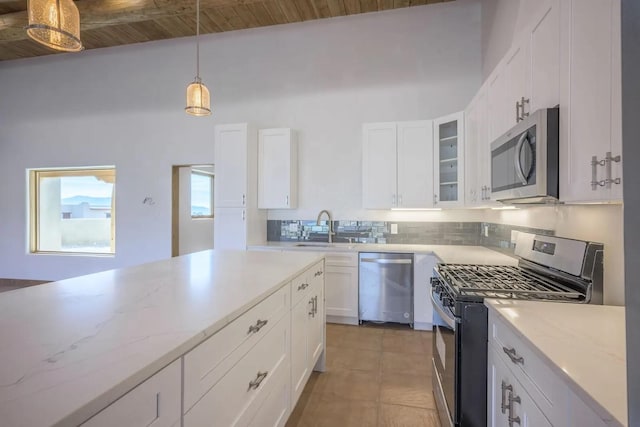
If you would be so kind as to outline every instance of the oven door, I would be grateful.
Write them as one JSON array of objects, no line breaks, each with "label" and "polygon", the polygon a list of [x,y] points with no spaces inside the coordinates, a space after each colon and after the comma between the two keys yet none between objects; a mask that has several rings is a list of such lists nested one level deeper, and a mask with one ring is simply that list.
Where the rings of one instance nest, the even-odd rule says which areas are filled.
[{"label": "oven door", "polygon": [[456,365],[457,361],[456,350],[456,336],[457,322],[455,317],[449,308],[442,305],[437,295],[432,292],[431,299],[434,310],[434,322],[433,345],[432,349],[434,374],[432,378],[433,384],[433,389],[440,420],[443,427],[451,427],[457,424],[456,383]]}]

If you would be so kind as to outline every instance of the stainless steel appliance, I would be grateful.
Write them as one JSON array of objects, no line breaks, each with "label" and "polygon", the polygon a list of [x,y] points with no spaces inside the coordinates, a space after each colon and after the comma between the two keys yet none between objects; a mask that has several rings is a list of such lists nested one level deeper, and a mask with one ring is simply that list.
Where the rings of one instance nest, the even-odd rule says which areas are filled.
[{"label": "stainless steel appliance", "polygon": [[509,131],[491,144],[491,198],[505,203],[553,203],[558,201],[559,192],[559,107],[538,110],[525,118]]},{"label": "stainless steel appliance", "polygon": [[487,361],[487,309],[483,304],[484,298],[511,298],[573,303],[602,303],[603,269],[603,244],[554,237],[520,233],[517,239],[515,254],[519,257],[518,266],[497,266],[454,264],[438,264],[434,270],[431,299],[435,312],[433,342],[433,389],[442,426],[469,427],[486,427]]},{"label": "stainless steel appliance", "polygon": [[395,253],[359,253],[359,316],[360,324],[364,321],[391,322],[408,324],[413,325],[413,254]]}]

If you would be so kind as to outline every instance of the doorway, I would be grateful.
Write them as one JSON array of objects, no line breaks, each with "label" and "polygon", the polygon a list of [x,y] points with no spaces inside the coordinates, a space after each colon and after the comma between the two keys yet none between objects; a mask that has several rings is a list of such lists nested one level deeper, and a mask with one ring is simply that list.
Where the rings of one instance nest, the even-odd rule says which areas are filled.
[{"label": "doorway", "polygon": [[208,164],[204,165],[173,165],[172,170],[172,257],[209,249],[213,249],[214,241],[214,181],[215,177],[214,165]]}]

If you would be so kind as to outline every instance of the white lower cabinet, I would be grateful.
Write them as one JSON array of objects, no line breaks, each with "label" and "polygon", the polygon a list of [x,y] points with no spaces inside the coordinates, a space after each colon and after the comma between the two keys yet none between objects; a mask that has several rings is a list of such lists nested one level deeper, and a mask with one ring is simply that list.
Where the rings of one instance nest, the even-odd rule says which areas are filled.
[{"label": "white lower cabinet", "polygon": [[583,401],[568,386],[539,355],[535,349],[523,339],[519,333],[489,308],[488,325],[488,355],[487,426],[492,427],[545,427],[549,426],[564,427],[603,427],[607,424]]},{"label": "white lower cabinet", "polygon": [[536,405],[531,397],[502,360],[496,350],[489,348],[488,363],[489,368],[488,377],[489,427],[507,427],[515,424],[521,427],[552,427],[542,412]]},{"label": "white lower cabinet", "polygon": [[184,427],[211,426],[246,426],[253,420],[256,414],[269,396],[269,392],[273,387],[273,383],[281,382],[283,378],[289,377],[289,339],[290,329],[289,316],[285,316],[257,343],[255,347],[231,368],[184,416]]},{"label": "white lower cabinet", "polygon": [[325,286],[325,290],[326,294],[325,298],[327,321],[335,323],[351,324],[356,325],[358,322],[358,253],[335,253],[326,255]]},{"label": "white lower cabinet", "polygon": [[292,310],[291,321],[291,377],[292,389],[291,410],[294,408],[314,367],[320,358],[324,349],[325,335],[324,283],[324,274],[318,274],[321,270],[312,267],[307,274],[307,281],[310,285],[306,292]]},{"label": "white lower cabinet", "polygon": [[180,425],[181,417],[181,360],[179,359],[142,383],[109,406],[81,425],[85,427],[111,427],[115,426],[124,427],[151,426],[156,427],[176,427]]}]

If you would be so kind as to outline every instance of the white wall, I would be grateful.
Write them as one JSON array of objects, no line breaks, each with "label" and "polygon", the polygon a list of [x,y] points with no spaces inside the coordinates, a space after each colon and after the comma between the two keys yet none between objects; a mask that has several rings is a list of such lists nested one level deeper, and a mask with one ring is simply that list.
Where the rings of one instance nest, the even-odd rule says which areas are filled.
[{"label": "white wall", "polygon": [[530,17],[535,15],[544,6],[545,0],[482,0],[482,62],[483,78],[488,77],[498,63],[507,52],[518,33],[518,28],[522,28]]},{"label": "white wall", "polygon": [[[0,201],[0,277],[52,280],[169,257],[171,249],[171,165],[213,163],[213,125],[247,120],[261,127],[291,127],[298,130],[300,142],[300,211],[286,213],[294,219],[327,208],[348,219],[370,214],[361,210],[361,122],[431,118],[463,109],[481,83],[480,6],[473,2],[459,1],[384,12],[204,36],[201,45],[201,76],[212,92],[213,118],[191,118],[182,113],[186,85],[194,78],[195,50],[193,38],[172,40],[0,63]],[[76,257],[27,254],[26,188],[25,169],[35,167],[88,166],[114,164],[117,169],[117,206],[116,255],[112,257]],[[141,203],[148,196],[154,203]]]}]

